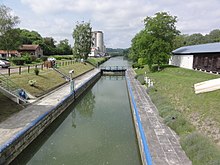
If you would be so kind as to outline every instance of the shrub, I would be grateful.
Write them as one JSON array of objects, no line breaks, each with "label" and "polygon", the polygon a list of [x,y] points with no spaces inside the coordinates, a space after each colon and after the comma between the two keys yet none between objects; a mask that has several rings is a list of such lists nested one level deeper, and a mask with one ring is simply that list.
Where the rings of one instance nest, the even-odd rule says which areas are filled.
[{"label": "shrub", "polygon": [[144,75],[138,75],[137,79],[143,86],[145,84]]},{"label": "shrub", "polygon": [[47,56],[42,56],[39,58],[43,61],[47,61],[48,56],[47,58]]},{"label": "shrub", "polygon": [[10,60],[16,65],[24,65],[25,61],[23,58],[15,57]]},{"label": "shrub", "polygon": [[34,69],[35,75],[39,75],[39,71],[40,72],[38,68],[36,68]]},{"label": "shrub", "polygon": [[30,58],[31,61],[33,62],[37,60],[37,57],[35,55],[31,55]]}]

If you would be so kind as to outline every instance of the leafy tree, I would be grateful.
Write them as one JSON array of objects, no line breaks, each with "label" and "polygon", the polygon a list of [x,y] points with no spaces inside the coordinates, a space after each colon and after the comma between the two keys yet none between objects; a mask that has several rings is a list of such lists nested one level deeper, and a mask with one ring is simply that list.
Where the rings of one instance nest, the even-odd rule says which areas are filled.
[{"label": "leafy tree", "polygon": [[66,39],[62,40],[61,40],[57,46],[57,54],[64,55],[68,55],[72,54],[72,50],[71,45],[70,45],[68,40]]},{"label": "leafy tree", "polygon": [[135,62],[137,62],[142,65],[144,64],[148,64],[149,68],[152,69],[152,67],[153,63],[158,65],[158,69],[160,69],[160,65],[167,62],[169,58],[170,53],[174,47],[174,41],[176,37],[180,32],[176,29],[175,25],[177,21],[177,17],[176,16],[172,16],[165,12],[158,12],[160,13],[156,13],[153,17],[146,17],[144,20],[145,25],[145,29],[140,31],[132,40],[132,43],[131,48],[129,54],[129,58],[130,58]]},{"label": "leafy tree", "polygon": [[175,38],[180,32],[177,30],[175,25],[177,21],[177,17],[176,16],[172,16],[165,12],[160,12],[155,14],[155,16],[151,17],[146,17],[144,21],[145,25],[145,30],[149,36],[149,40],[150,38],[151,44],[147,45],[147,50],[146,48],[148,54],[147,59],[149,67],[151,68],[152,64],[154,63],[158,65],[158,70],[160,69],[160,65],[165,62],[168,61],[169,57],[168,55],[172,50],[174,46],[174,40]]},{"label": "leafy tree", "polygon": [[19,29],[20,31],[20,37],[22,44],[33,44],[33,43],[38,41],[43,40],[43,39],[39,33],[35,31],[30,31],[26,29]]},{"label": "leafy tree", "polygon": [[205,41],[205,37],[200,33],[196,33],[191,35],[187,37],[186,36],[186,41],[187,45],[194,45],[208,43]]},{"label": "leafy tree", "polygon": [[147,58],[146,55],[147,50],[149,45],[150,45],[150,37],[146,31],[145,30],[142,30],[132,39],[132,43],[128,57],[134,61],[134,62],[138,62],[138,59],[141,58],[145,58],[145,59]]},{"label": "leafy tree", "polygon": [[0,49],[6,50],[8,53],[9,55],[9,51],[12,50],[17,50],[18,48],[21,44],[20,40],[19,39],[20,35],[18,34],[20,34],[18,30],[19,29],[11,29],[7,31],[2,35],[1,34],[0,41]]},{"label": "leafy tree", "polygon": [[0,35],[4,35],[7,31],[13,29],[19,22],[19,17],[17,16],[13,16],[11,13],[11,9],[5,6],[6,5],[1,5],[0,8]]},{"label": "leafy tree", "polygon": [[43,45],[42,43],[44,54],[47,55],[52,55],[56,54],[56,47],[55,43],[56,41],[51,37],[45,37],[43,40]]},{"label": "leafy tree", "polygon": [[212,30],[209,34],[210,35],[205,36],[209,42],[220,42],[220,29],[214,29],[216,30]]},{"label": "leafy tree", "polygon": [[81,58],[87,59],[88,58],[88,54],[91,52],[92,36],[92,29],[90,25],[90,23],[82,22],[83,23],[78,23],[74,29],[72,34],[74,41],[74,45],[73,52],[74,50],[74,55],[76,55]]},{"label": "leafy tree", "polygon": [[186,45],[187,44],[186,39],[188,36],[189,35],[183,35],[185,34],[181,35],[177,35],[174,40],[173,47],[173,49],[177,49],[178,48]]},{"label": "leafy tree", "polygon": [[19,23],[19,19],[18,17],[11,14],[11,9],[3,5],[1,5],[0,8],[0,42],[1,48],[7,50],[8,54],[10,50],[16,49],[18,48],[20,44],[18,40],[19,36],[19,32],[15,29],[13,28]]}]

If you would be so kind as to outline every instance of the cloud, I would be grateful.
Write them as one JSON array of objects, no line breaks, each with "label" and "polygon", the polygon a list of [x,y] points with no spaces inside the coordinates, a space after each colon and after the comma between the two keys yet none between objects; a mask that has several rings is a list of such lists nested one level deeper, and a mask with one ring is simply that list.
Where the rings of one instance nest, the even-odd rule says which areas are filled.
[{"label": "cloud", "polygon": [[[32,11],[31,15],[33,15],[37,18],[31,21],[33,26],[45,35],[53,35],[60,39],[63,36],[71,38],[71,35],[75,22],[84,20],[85,21],[90,21],[94,30],[100,30],[104,31],[106,41],[105,42],[107,47],[126,47],[130,46],[130,42],[137,32],[139,32],[144,26],[143,19],[147,16],[152,16],[157,12],[162,11],[166,11],[173,15],[177,16],[178,18],[177,28],[183,33],[191,34],[194,33],[207,33],[213,29],[219,28],[220,17],[220,13],[217,8],[220,4],[219,0],[203,0],[197,1],[187,0],[183,1],[169,0],[158,0],[154,1],[150,0],[117,0],[119,1],[111,0],[68,0],[21,0],[22,4]],[[35,25],[35,22],[41,22],[42,26]],[[47,16],[47,19],[43,18]]]}]

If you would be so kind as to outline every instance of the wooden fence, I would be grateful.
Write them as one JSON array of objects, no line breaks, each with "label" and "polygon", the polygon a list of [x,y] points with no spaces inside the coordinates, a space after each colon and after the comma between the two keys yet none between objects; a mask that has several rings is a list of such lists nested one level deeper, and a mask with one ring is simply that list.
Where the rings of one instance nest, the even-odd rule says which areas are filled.
[{"label": "wooden fence", "polygon": [[71,65],[76,62],[74,61],[76,60],[67,60],[63,61],[59,61],[54,63],[52,61],[48,62],[49,61],[39,64],[25,66],[21,66],[9,67],[8,69],[0,70],[0,71],[2,74],[6,74],[10,76],[12,74],[10,73],[15,73],[22,74],[22,72],[27,71],[29,73],[31,69],[33,69],[37,68],[41,70],[51,68],[55,65],[58,66],[66,66]]}]

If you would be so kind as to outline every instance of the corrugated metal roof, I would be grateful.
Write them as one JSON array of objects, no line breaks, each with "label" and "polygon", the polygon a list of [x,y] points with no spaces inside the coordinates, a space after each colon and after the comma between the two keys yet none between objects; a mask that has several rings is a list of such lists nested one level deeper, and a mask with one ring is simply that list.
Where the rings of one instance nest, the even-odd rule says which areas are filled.
[{"label": "corrugated metal roof", "polygon": [[187,46],[181,47],[173,51],[172,50],[172,54],[180,55],[187,54],[205,53],[217,53],[219,52],[220,54],[220,42],[217,42],[215,43],[202,44],[198,45]]}]

